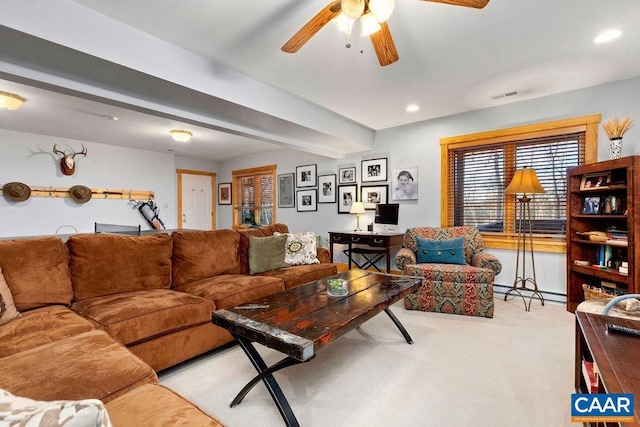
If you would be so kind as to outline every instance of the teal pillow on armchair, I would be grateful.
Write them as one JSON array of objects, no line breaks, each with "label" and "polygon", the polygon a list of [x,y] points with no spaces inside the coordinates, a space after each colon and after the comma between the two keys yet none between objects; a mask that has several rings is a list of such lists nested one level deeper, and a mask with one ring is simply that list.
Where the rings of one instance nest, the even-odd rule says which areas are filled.
[{"label": "teal pillow on armchair", "polygon": [[464,252],[464,237],[448,240],[431,240],[420,237],[416,237],[418,246],[417,255],[417,263],[430,263],[457,264],[464,265],[466,264]]}]

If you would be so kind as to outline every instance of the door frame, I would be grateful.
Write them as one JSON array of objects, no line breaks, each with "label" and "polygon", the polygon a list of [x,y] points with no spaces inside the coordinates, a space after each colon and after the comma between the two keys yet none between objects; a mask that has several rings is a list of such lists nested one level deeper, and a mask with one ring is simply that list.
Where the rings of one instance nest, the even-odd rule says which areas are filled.
[{"label": "door frame", "polygon": [[211,210],[211,216],[212,224],[211,229],[215,231],[217,222],[216,217],[217,194],[216,189],[216,180],[217,174],[214,172],[208,172],[183,169],[176,169],[177,177],[177,221],[178,229],[182,229],[182,215],[183,211],[182,202],[182,188],[183,174],[202,175],[211,177],[211,193],[212,197]]}]

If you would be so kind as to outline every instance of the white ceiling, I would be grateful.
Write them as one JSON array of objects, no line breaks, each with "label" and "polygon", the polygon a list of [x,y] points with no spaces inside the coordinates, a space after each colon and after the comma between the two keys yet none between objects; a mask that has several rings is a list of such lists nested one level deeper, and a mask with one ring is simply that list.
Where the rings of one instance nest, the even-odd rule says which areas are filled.
[{"label": "white ceiling", "polygon": [[[640,2],[636,0],[618,0],[614,3],[598,0],[491,0],[486,8],[480,10],[415,0],[398,0],[388,24],[400,57],[399,61],[386,67],[379,66],[369,39],[353,36],[349,39],[330,23],[295,54],[284,53],[279,49],[296,31],[329,2],[324,0],[236,0],[232,1],[198,0],[75,0],[74,2],[285,92],[332,111],[365,128],[376,130],[640,76]],[[42,133],[50,132],[70,117],[74,122],[66,137],[152,149],[176,149],[184,155],[219,160],[275,148],[277,145],[190,124],[196,136],[189,145],[174,147],[166,137],[164,129],[181,126],[179,121],[66,95],[47,96],[48,91],[5,80],[0,82],[0,90],[15,91],[28,98],[32,106],[40,97],[58,108],[32,112],[41,115],[22,119],[0,113],[0,127]],[[623,33],[618,40],[597,46],[592,41],[599,32],[612,28],[620,29]],[[119,116],[118,127],[103,119],[101,115]],[[420,105],[419,112],[407,113],[405,108],[410,102]],[[491,97],[517,90],[517,95],[496,100]],[[210,144],[221,144],[212,152]],[[96,126],[102,130],[96,135]]]}]

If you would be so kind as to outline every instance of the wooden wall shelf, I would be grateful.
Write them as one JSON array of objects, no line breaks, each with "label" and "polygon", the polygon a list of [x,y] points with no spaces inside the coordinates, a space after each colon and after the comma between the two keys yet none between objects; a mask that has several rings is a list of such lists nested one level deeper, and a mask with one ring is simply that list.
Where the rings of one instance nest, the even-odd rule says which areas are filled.
[{"label": "wooden wall shelf", "polygon": [[[154,191],[102,188],[92,188],[92,199],[123,199],[154,200]],[[42,197],[65,198],[70,198],[69,188],[64,187],[40,186],[31,187],[31,197]],[[0,186],[0,195],[3,195],[2,190]]]}]

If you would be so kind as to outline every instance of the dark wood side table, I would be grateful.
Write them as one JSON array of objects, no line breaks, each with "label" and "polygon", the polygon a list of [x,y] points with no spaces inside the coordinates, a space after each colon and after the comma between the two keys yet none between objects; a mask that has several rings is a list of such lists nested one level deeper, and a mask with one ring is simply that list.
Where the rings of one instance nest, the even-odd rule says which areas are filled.
[{"label": "dark wood side table", "polygon": [[392,233],[382,232],[378,233],[370,232],[357,232],[329,232],[329,241],[331,260],[333,263],[334,253],[334,244],[344,244],[348,245],[348,267],[350,270],[353,261],[352,257],[353,251],[353,245],[362,245],[379,249],[384,249],[386,253],[386,272],[391,273],[391,261],[390,256],[392,248],[402,246],[402,242],[404,237],[404,233]]},{"label": "dark wood side table", "polygon": [[[640,425],[640,368],[640,338],[608,332],[606,328],[607,323],[615,324],[636,329],[640,329],[640,321],[636,321],[617,317],[587,313],[576,311],[576,348],[575,385],[577,393],[588,393],[585,380],[582,374],[582,361],[594,362],[597,366],[599,373],[598,393],[633,393],[635,398],[635,417],[633,423],[626,423],[622,425]],[[608,425],[620,425],[617,423],[606,423]]]}]

